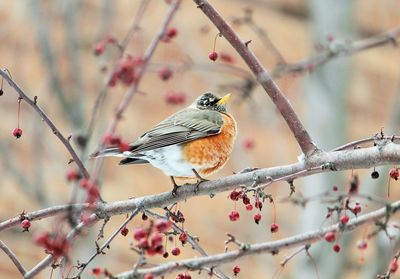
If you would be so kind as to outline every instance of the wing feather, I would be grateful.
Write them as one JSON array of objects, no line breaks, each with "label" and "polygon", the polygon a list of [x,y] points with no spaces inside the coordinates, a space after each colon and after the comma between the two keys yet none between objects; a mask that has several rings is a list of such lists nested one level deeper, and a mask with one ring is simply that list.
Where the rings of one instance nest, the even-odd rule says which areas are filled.
[{"label": "wing feather", "polygon": [[152,150],[176,144],[180,144],[201,138],[217,134],[219,133],[223,124],[222,116],[218,112],[214,111],[193,109],[186,109],[175,114],[166,119],[144,134],[135,142],[131,145],[133,154],[145,151]]}]

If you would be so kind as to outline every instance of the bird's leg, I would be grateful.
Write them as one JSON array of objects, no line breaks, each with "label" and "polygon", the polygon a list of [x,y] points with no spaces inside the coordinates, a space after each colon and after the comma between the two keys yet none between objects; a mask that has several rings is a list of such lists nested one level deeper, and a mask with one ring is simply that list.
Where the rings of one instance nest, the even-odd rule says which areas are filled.
[{"label": "bird's leg", "polygon": [[180,186],[176,184],[176,183],[173,176],[170,176],[171,180],[173,184],[173,186],[172,195],[175,196],[177,195],[177,190]]},{"label": "bird's leg", "polygon": [[197,193],[199,190],[199,185],[203,182],[210,181],[206,179],[202,177],[201,177],[195,169],[192,169],[192,170],[197,178],[198,179],[198,183],[197,181],[195,189],[194,191]]}]

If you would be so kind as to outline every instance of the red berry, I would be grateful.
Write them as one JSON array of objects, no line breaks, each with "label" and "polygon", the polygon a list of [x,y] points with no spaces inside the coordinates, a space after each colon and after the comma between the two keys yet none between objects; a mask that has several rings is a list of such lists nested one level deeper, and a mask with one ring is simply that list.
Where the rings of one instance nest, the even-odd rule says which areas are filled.
[{"label": "red berry", "polygon": [[246,204],[246,210],[248,211],[252,211],[253,209],[253,205],[249,204]]},{"label": "red berry", "polygon": [[101,55],[101,53],[102,55],[105,49],[105,45],[106,46],[104,41],[100,41],[102,42],[99,42],[95,45],[94,50],[94,54],[97,56]]},{"label": "red berry", "polygon": [[367,249],[368,245],[366,241],[364,240],[360,240],[359,242],[358,240],[357,247],[359,250],[363,250]]},{"label": "red berry", "polygon": [[182,232],[179,236],[179,241],[181,241],[182,245],[186,243],[188,238],[187,234],[183,232],[183,234]]},{"label": "red berry", "polygon": [[148,242],[146,238],[141,238],[143,239],[140,239],[137,245],[138,248],[146,249],[150,247],[149,246]]},{"label": "red berry", "polygon": [[127,142],[121,141],[118,146],[120,151],[122,152],[129,151],[130,151],[131,147],[130,146]]},{"label": "red berry", "polygon": [[231,200],[235,201],[239,200],[240,197],[242,193],[242,191],[238,191],[234,190],[230,193],[230,196],[229,196]]},{"label": "red berry", "polygon": [[167,104],[175,105],[179,105],[185,103],[186,101],[186,93],[181,91],[177,91],[171,90],[165,94],[164,99]]},{"label": "red berry", "polygon": [[340,222],[344,225],[348,223],[349,221],[349,216],[345,214],[346,215],[342,215],[340,218]]},{"label": "red berry", "polygon": [[168,258],[169,254],[168,252],[164,252],[163,257],[164,258]]},{"label": "red berry", "polygon": [[179,248],[180,247],[175,247],[171,250],[171,254],[175,256],[178,256],[181,252]]},{"label": "red berry", "polygon": [[144,279],[153,279],[154,278],[152,273],[147,273],[144,277]]},{"label": "red berry", "polygon": [[167,231],[172,227],[172,223],[170,221],[163,219],[159,219],[155,221],[155,226],[157,230],[158,231],[162,233]]},{"label": "red berry", "polygon": [[91,271],[93,275],[98,276],[101,274],[102,270],[101,268],[97,267],[94,268],[93,267]]},{"label": "red berry", "polygon": [[247,138],[243,140],[242,145],[243,149],[247,151],[253,149],[255,145],[254,139],[250,138]]},{"label": "red berry", "polygon": [[338,190],[338,186],[335,185],[335,187],[334,185],[332,190],[335,192],[339,191]]},{"label": "red berry", "polygon": [[334,252],[339,253],[341,248],[339,244],[335,244],[334,246],[333,244],[333,251],[336,251]]},{"label": "red berry", "polygon": [[256,199],[254,206],[260,210],[262,209],[263,205],[261,201],[257,200]]},{"label": "red berry", "polygon": [[325,233],[324,237],[327,242],[334,242],[336,239],[336,233],[334,231],[330,231],[330,232]]},{"label": "red berry", "polygon": [[148,232],[144,229],[141,227],[134,229],[134,233],[133,235],[134,239],[139,241],[140,240],[147,237],[148,236]]},{"label": "red berry", "polygon": [[91,188],[93,185],[93,183],[91,182],[92,181],[86,178],[82,178],[84,179],[81,179],[79,185],[80,183],[80,187],[86,190]]},{"label": "red berry", "polygon": [[24,219],[21,223],[21,227],[25,230],[23,231],[28,231],[31,225],[31,223],[28,219]]},{"label": "red berry", "polygon": [[172,77],[173,73],[173,72],[169,67],[165,66],[158,69],[158,76],[162,79],[160,80],[166,81]]},{"label": "red berry", "polygon": [[67,181],[71,182],[72,181],[76,181],[80,179],[81,177],[80,172],[78,170],[74,169],[69,169],[67,172],[66,177]]},{"label": "red berry", "polygon": [[393,259],[390,264],[389,267],[390,274],[391,273],[396,273],[396,272],[398,269],[398,259]]},{"label": "red berry", "polygon": [[353,209],[350,210],[356,215],[362,211],[361,205],[358,203],[357,202]]},{"label": "red berry", "polygon": [[275,233],[279,231],[279,226],[275,223],[271,224],[271,225],[270,229],[271,233]]},{"label": "red berry", "polygon": [[258,213],[253,216],[255,217],[253,217],[256,224],[260,224],[259,223],[261,219],[261,215],[262,214]]},{"label": "red berry", "polygon": [[235,276],[239,273],[241,269],[240,268],[238,265],[235,265],[233,268],[233,272]]},{"label": "red berry", "polygon": [[160,233],[154,233],[151,237],[151,246],[156,247],[162,244],[163,242],[163,235]]},{"label": "red berry", "polygon": [[226,63],[233,63],[234,61],[233,57],[229,54],[224,52],[221,52],[220,55],[221,60]]},{"label": "red berry", "polygon": [[120,232],[122,234],[120,235],[126,236],[127,235],[129,231],[127,227],[123,227]]},{"label": "red berry", "polygon": [[245,193],[242,197],[243,204],[247,205],[250,204],[250,200],[248,196],[247,196]]},{"label": "red berry", "polygon": [[208,55],[208,58],[213,61],[216,61],[218,58],[218,53],[216,51],[212,51],[214,52],[210,52]]},{"label": "red berry", "polygon": [[187,273],[184,275],[184,279],[191,279],[191,275]]},{"label": "red berry", "polygon": [[35,236],[35,243],[40,246],[46,247],[48,245],[50,238],[50,234],[48,232],[45,232],[41,233]]},{"label": "red berry", "polygon": [[399,172],[398,168],[393,168],[391,169],[390,170],[389,175],[392,179],[397,180],[398,180],[399,176]]},{"label": "red berry", "polygon": [[185,275],[181,274],[178,274],[176,277],[176,279],[185,279]]},{"label": "red berry", "polygon": [[18,128],[14,128],[12,132],[13,136],[17,137],[15,138],[20,138],[22,135],[22,129]]},{"label": "red berry", "polygon": [[237,221],[240,217],[240,216],[239,212],[238,212],[234,210],[230,212],[229,215],[228,214],[230,220],[233,221]]},{"label": "red berry", "polygon": [[177,29],[172,27],[170,28],[165,32],[165,36],[169,39],[171,39],[175,37],[178,33]]}]

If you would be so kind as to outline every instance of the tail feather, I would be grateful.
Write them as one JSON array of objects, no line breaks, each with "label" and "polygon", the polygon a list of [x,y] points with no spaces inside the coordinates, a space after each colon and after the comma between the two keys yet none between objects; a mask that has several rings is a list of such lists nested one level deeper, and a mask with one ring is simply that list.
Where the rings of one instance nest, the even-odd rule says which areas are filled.
[{"label": "tail feather", "polygon": [[120,165],[137,164],[141,164],[150,163],[147,160],[138,158],[128,158],[130,157],[126,158],[120,161],[119,164]]},{"label": "tail feather", "polygon": [[108,148],[101,150],[97,151],[92,154],[91,155],[92,158],[100,157],[113,156],[121,157],[125,157],[124,155],[119,148],[115,147],[111,147],[113,148]]},{"label": "tail feather", "polygon": [[101,150],[98,151],[92,154],[91,155],[92,158],[101,157],[106,157],[110,156],[119,157],[124,157],[126,158],[122,160],[118,163],[121,165],[132,164],[139,164],[150,163],[146,160],[139,157],[142,157],[138,154],[135,155],[138,157],[129,157],[133,155],[132,153],[128,151],[123,152],[122,153],[120,149],[116,147],[111,147],[113,148],[108,148]]}]

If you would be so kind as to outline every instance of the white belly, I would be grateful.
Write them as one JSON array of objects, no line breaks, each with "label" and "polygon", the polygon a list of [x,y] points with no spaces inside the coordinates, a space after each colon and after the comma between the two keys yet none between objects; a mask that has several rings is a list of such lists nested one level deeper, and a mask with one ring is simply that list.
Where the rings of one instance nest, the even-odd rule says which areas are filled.
[{"label": "white belly", "polygon": [[[158,168],[162,170],[166,175],[171,176],[196,177],[192,169],[198,170],[198,166],[188,163],[183,160],[181,147],[174,145],[171,146],[169,146],[141,153],[145,156],[140,158],[144,158],[149,161],[149,163]],[[206,166],[202,166],[203,169]]]}]

